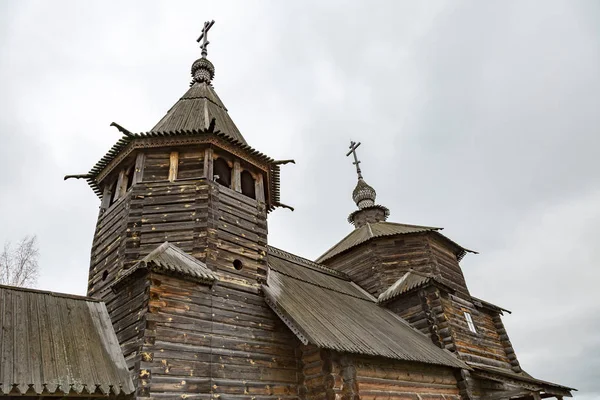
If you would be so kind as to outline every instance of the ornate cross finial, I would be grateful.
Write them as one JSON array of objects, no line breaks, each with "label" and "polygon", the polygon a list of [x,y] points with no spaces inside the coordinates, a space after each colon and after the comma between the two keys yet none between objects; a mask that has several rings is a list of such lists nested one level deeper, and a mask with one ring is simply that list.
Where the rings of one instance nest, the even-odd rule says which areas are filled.
[{"label": "ornate cross finial", "polygon": [[213,20],[209,22],[205,22],[201,34],[197,40],[198,44],[202,40],[203,40],[201,45],[199,46],[202,50],[201,54],[203,58],[206,58],[207,54],[207,47],[210,42],[208,41],[207,34],[210,28],[214,25],[215,21]]},{"label": "ornate cross finial", "polygon": [[360,166],[359,167],[360,162],[357,157],[356,150],[360,145],[361,143],[359,142],[357,143],[353,141],[351,141],[350,147],[349,145],[350,151],[345,155],[348,156],[353,153],[354,161],[353,163],[356,167],[357,174],[359,179],[363,179],[361,171]]}]

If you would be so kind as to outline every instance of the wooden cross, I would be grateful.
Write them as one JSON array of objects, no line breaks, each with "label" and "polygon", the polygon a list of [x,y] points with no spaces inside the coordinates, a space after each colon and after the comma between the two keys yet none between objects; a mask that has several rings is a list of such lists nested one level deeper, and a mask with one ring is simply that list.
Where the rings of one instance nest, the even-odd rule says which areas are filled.
[{"label": "wooden cross", "polygon": [[201,34],[197,40],[198,44],[202,39],[203,41],[200,47],[202,50],[201,54],[203,58],[207,56],[207,47],[210,42],[208,41],[207,34],[209,29],[214,25],[215,21],[213,20],[209,22],[205,22]]},{"label": "wooden cross", "polygon": [[359,167],[360,162],[357,157],[356,150],[360,145],[361,143],[359,142],[357,143],[353,141],[351,141],[350,147],[349,145],[350,151],[345,155],[348,156],[353,153],[354,160],[353,164],[356,166],[357,174],[359,179],[363,179],[361,171],[360,166]]}]

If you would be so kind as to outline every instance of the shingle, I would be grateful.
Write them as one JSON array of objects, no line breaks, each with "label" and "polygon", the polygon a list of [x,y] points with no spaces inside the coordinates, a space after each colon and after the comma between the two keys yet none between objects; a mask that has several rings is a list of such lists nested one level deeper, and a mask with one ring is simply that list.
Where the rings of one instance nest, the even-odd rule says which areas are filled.
[{"label": "shingle", "polygon": [[45,389],[50,393],[60,392],[82,394],[99,391],[106,395],[129,395],[135,390],[104,303],[90,298],[0,285],[0,318],[3,324],[0,333],[0,393],[31,394],[41,395]]}]

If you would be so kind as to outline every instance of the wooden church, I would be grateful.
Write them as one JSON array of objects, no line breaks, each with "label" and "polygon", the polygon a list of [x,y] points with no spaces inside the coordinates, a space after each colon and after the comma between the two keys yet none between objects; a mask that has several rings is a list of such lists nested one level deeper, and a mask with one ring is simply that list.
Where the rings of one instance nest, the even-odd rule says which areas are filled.
[{"label": "wooden church", "polygon": [[389,222],[389,210],[375,202],[376,191],[363,180],[354,142],[348,155],[354,155],[359,180],[352,194],[358,208],[348,217],[354,228],[345,238],[331,238],[332,247],[315,262],[268,245],[268,212],[285,205],[280,202],[280,166],[292,160],[276,160],[251,147],[234,122],[212,85],[215,68],[207,58],[207,32],[213,23],[206,23],[201,38],[202,57],[192,64],[192,85],[149,132],[134,133],[114,123],[123,136],[87,174],[75,176],[86,180],[99,197],[101,205],[92,246],[87,297],[0,286],[0,396],[11,398],[76,398],[270,400],[380,400],[472,400],[560,398],[571,395],[572,388],[534,378],[522,369],[500,317],[506,310],[471,295],[459,263],[468,250],[441,233],[439,228]]}]

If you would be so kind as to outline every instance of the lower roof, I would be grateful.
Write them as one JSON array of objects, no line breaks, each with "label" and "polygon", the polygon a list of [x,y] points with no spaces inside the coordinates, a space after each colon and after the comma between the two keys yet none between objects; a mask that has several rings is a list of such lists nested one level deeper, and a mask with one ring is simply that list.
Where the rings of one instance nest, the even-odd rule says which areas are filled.
[{"label": "lower roof", "polygon": [[[537,379],[524,372],[518,373],[511,370],[485,365],[475,363],[467,362],[468,365],[471,366],[476,374],[483,374],[490,379],[494,379],[500,381],[508,383],[516,383],[521,382],[525,384],[537,385],[545,391],[558,390],[558,392],[565,392],[576,391],[577,389],[572,388],[543,380]],[[570,396],[570,393],[562,393],[565,395]]]},{"label": "lower roof", "polygon": [[401,360],[427,363],[459,368],[470,368],[449,352],[434,345],[428,337],[413,328],[404,320],[389,310],[377,304],[377,300],[347,278],[328,268],[277,249],[270,248],[268,257],[269,271],[267,283],[263,288],[268,303],[271,307],[299,338],[305,344],[311,343],[319,347],[345,352],[384,357]]},{"label": "lower roof", "polygon": [[2,324],[0,331],[0,395],[40,395],[53,394],[97,396],[120,395],[129,395],[135,390],[110,319],[104,303],[91,298],[0,285],[0,317]]}]

